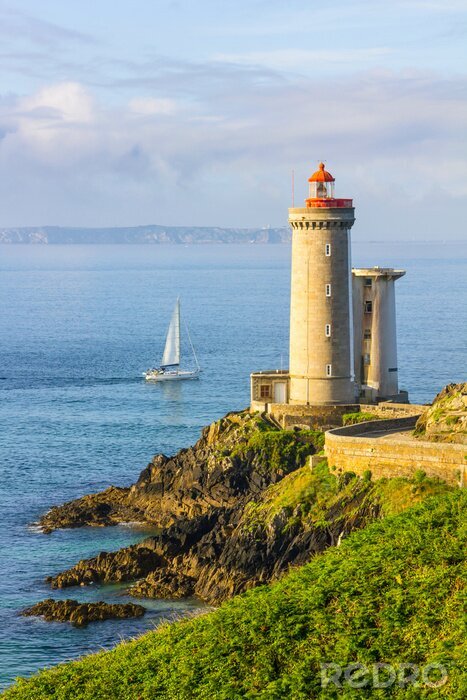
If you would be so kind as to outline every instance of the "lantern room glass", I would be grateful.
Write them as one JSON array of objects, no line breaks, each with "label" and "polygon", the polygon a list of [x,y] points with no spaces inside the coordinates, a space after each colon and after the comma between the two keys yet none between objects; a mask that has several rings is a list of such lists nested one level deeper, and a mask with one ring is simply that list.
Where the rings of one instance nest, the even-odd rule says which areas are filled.
[{"label": "lantern room glass", "polygon": [[314,181],[309,183],[309,197],[315,199],[334,198],[334,182]]}]

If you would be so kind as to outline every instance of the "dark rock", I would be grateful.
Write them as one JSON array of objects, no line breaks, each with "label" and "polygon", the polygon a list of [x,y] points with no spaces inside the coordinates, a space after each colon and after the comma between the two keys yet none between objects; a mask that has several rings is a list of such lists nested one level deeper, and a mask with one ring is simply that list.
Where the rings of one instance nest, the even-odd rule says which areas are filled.
[{"label": "dark rock", "polygon": [[40,519],[39,524],[45,533],[49,534],[58,528],[75,528],[85,526],[109,526],[118,524],[122,522],[138,522],[144,520],[144,513],[137,508],[133,507],[128,500],[129,489],[115,487],[111,486],[101,493],[88,495],[76,500],[54,507]]},{"label": "dark rock", "polygon": [[258,417],[244,413],[230,415],[204,429],[200,440],[191,448],[183,450],[171,458],[158,454],[141,474],[137,482],[129,489],[110,489],[54,509],[41,522],[51,528],[63,526],[76,527],[80,524],[103,524],[136,518],[159,526],[162,531],[138,544],[82,561],[70,569],[47,579],[53,588],[100,582],[137,581],[131,589],[133,595],[155,597],[183,597],[196,595],[210,602],[216,602],[278,576],[291,565],[308,558],[315,552],[323,549],[339,537],[342,527],[339,523],[330,526],[329,530],[317,529],[303,523],[291,525],[292,513],[277,513],[264,530],[249,531],[241,520],[249,501],[260,501],[264,492],[302,465],[306,455],[313,451],[312,444],[303,449],[303,435],[285,432],[284,438],[289,441],[281,459],[271,459],[278,431],[263,423]]},{"label": "dark rock", "polygon": [[147,574],[165,563],[159,555],[150,546],[152,541],[145,541],[142,543],[125,548],[115,552],[101,552],[97,557],[87,560],[82,560],[71,568],[55,576],[50,576],[45,580],[54,588],[63,588],[83,584],[87,585],[97,582],[112,582],[133,581]]},{"label": "dark rock", "polygon": [[76,600],[69,599],[63,600],[46,599],[29,608],[22,611],[22,616],[42,616],[47,621],[69,622],[75,626],[86,626],[89,622],[102,621],[108,619],[121,619],[135,617],[139,617],[145,614],[146,610],[143,606],[132,603],[120,604],[109,604],[104,602],[82,603]]},{"label": "dark rock", "polygon": [[137,482],[130,488],[111,487],[100,493],[86,496],[51,509],[39,522],[44,531],[49,533],[56,529],[80,527],[84,525],[97,526],[106,526],[124,522],[143,522],[165,528],[180,520],[193,518],[211,512],[213,508],[230,507],[245,499],[254,497],[270,484],[280,480],[290,470],[296,468],[296,464],[282,465],[280,472],[273,471],[264,455],[252,449],[246,451],[242,454],[231,454],[241,446],[246,446],[250,437],[258,431],[258,419],[249,413],[231,414],[203,430],[200,440],[192,447],[181,450],[171,458],[158,454],[141,473]]},{"label": "dark rock", "polygon": [[129,590],[130,594],[137,597],[156,598],[171,598],[176,599],[189,597],[193,595],[195,590],[195,579],[173,570],[166,569],[150,573],[145,579],[134,584]]}]

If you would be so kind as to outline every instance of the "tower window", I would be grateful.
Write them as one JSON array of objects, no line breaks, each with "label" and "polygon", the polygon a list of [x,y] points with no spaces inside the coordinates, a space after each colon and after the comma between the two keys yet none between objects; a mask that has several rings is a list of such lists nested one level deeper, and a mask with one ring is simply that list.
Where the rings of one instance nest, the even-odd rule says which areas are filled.
[{"label": "tower window", "polygon": [[365,313],[372,313],[373,310],[372,305],[372,301],[366,301],[364,307]]},{"label": "tower window", "polygon": [[330,243],[326,243],[325,246],[325,255],[329,257],[330,255],[331,257],[331,245]]},{"label": "tower window", "polygon": [[364,340],[371,340],[371,329],[364,329]]},{"label": "tower window", "polygon": [[327,284],[326,283],[325,288],[326,297],[331,297],[331,284]]},{"label": "tower window", "polygon": [[370,355],[369,353],[365,353],[364,356],[364,365],[368,366],[369,364],[370,366]]},{"label": "tower window", "polygon": [[327,364],[326,367],[326,376],[328,377],[332,376],[332,366],[331,364]]},{"label": "tower window", "polygon": [[327,337],[331,337],[331,326],[330,324],[326,324],[325,327],[325,336]]},{"label": "tower window", "polygon": [[271,396],[271,385],[267,384],[264,384],[260,386],[260,397],[263,398],[270,398]]},{"label": "tower window", "polygon": [[371,277],[366,277],[364,280],[364,286],[367,287],[372,287],[372,281]]}]

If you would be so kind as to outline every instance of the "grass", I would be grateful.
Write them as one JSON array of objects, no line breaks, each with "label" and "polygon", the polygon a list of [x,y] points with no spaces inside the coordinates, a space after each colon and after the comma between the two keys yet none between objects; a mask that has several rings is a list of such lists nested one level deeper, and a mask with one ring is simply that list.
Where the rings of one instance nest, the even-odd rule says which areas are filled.
[{"label": "grass", "polygon": [[[466,638],[463,614],[465,573],[467,490],[456,490],[431,497],[397,515],[393,515],[352,534],[338,547],[333,547],[273,585],[257,588],[224,604],[214,613],[163,627],[134,641],[120,644],[115,650],[97,654],[44,671],[29,680],[21,680],[2,696],[5,700],[152,700],[159,698],[175,700],[260,698],[266,700],[324,698],[467,698],[467,683],[462,671],[466,661]],[[438,688],[391,685],[386,689],[321,687],[320,664],[324,662],[373,664],[377,662],[392,663],[443,664],[448,672],[448,683]],[[397,479],[380,487],[386,503],[393,503]],[[410,484],[407,488],[434,488],[420,476],[418,484]]]},{"label": "grass", "polygon": [[342,419],[343,426],[358,424],[358,423],[376,420],[378,420],[380,417],[374,414],[367,412],[355,412],[343,414]]},{"label": "grass", "polygon": [[241,523],[245,530],[251,532],[257,529],[265,529],[278,513],[284,514],[288,519],[285,524],[284,530],[299,520],[305,525],[325,526],[331,524],[330,513],[334,513],[334,517],[344,520],[352,519],[359,512],[368,512],[367,523],[378,517],[397,514],[430,496],[449,491],[453,488],[437,478],[427,478],[423,472],[419,472],[414,478],[385,478],[371,481],[371,471],[362,477],[348,472],[340,477],[329,470],[326,459],[312,469],[307,465],[294,471],[283,478],[279,483],[269,486],[258,501],[251,501],[246,505]]}]

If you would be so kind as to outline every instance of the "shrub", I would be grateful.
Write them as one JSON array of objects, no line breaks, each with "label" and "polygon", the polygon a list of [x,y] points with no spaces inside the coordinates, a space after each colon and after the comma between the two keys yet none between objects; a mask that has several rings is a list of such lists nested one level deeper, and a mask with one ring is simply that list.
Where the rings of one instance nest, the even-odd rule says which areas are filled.
[{"label": "shrub", "polygon": [[250,452],[254,452],[254,458],[261,461],[271,471],[282,471],[286,473],[299,468],[305,464],[307,457],[313,454],[324,446],[324,435],[321,431],[303,430],[299,431],[277,430],[272,429],[253,432],[246,442],[238,445],[232,451],[232,455],[245,459]]}]

